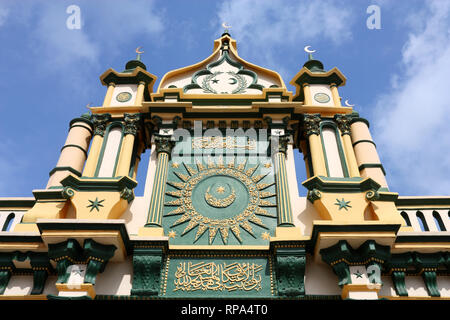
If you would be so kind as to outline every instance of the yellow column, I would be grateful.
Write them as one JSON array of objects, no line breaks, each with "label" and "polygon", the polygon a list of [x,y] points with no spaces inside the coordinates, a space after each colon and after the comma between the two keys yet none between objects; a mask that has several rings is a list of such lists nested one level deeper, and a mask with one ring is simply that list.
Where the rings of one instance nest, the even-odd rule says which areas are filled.
[{"label": "yellow column", "polygon": [[92,120],[94,127],[94,135],[89,153],[84,170],[82,175],[86,177],[94,177],[98,161],[100,152],[102,146],[104,133],[105,133],[107,123],[111,118],[110,114],[95,114],[92,116]]},{"label": "yellow column", "polygon": [[327,174],[324,155],[321,141],[319,137],[320,133],[320,129],[319,127],[321,120],[320,116],[316,114],[314,115],[309,114],[305,114],[304,122],[306,134],[309,141],[311,158],[314,174],[316,176],[327,176]]},{"label": "yellow column", "polygon": [[112,83],[109,83],[106,95],[105,96],[103,104],[103,107],[109,106],[111,102],[113,93],[114,92],[115,84],[115,83],[110,82]]},{"label": "yellow column", "polygon": [[304,105],[311,105],[312,103],[312,99],[310,89],[310,87],[308,83],[304,83],[303,85],[304,99]]},{"label": "yellow column", "polygon": [[137,106],[141,106],[144,98],[144,94],[145,84],[147,84],[143,81],[141,81],[138,86],[136,96],[135,105]]},{"label": "yellow column", "polygon": [[139,114],[124,114],[125,127],[124,128],[124,137],[121,150],[118,166],[116,170],[116,176],[128,176],[130,168],[133,150],[135,138],[137,134],[138,130],[138,122],[140,118]]},{"label": "yellow column", "polygon": [[337,85],[333,83],[330,86],[330,88],[334,102],[335,106],[338,107],[342,107],[341,100],[338,92]]},{"label": "yellow column", "polygon": [[350,117],[345,115],[336,115],[335,118],[342,137],[344,147],[344,151],[346,156],[347,162],[347,166],[349,170],[349,177],[360,177],[358,166],[350,135]]}]

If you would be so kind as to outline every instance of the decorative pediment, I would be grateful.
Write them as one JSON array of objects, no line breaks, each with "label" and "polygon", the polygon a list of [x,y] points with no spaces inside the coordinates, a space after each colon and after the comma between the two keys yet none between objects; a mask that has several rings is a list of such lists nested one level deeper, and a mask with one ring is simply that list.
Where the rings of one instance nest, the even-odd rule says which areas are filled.
[{"label": "decorative pediment", "polygon": [[248,69],[245,69],[243,65],[238,62],[231,59],[227,51],[223,51],[222,55],[220,59],[207,65],[205,69],[195,72],[191,79],[191,83],[183,87],[183,93],[189,93],[228,94],[240,94],[245,93],[250,89],[255,89],[261,92],[264,86],[258,83],[258,77],[256,73]]}]

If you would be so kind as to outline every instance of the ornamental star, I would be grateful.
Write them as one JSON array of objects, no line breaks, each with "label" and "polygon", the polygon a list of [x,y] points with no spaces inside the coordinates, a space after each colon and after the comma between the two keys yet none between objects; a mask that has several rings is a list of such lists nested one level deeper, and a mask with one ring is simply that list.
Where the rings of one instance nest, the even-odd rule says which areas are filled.
[{"label": "ornamental star", "polygon": [[94,201],[90,200],[87,200],[91,203],[87,206],[87,208],[91,208],[90,211],[91,213],[93,209],[96,209],[99,213],[100,209],[99,207],[103,207],[103,205],[101,204],[105,199],[99,201],[97,197],[96,198]]},{"label": "ornamental star", "polygon": [[212,79],[212,81],[211,79],[212,83],[216,84],[216,82],[217,84],[219,80],[217,79]]},{"label": "ornamental star", "polygon": [[176,162],[174,162],[171,164],[172,168],[178,168],[179,166],[180,165]]},{"label": "ornamental star", "polygon": [[175,238],[176,236],[176,231],[171,230],[170,232],[169,230],[168,237],[171,238]]},{"label": "ornamental star", "polygon": [[216,190],[216,192],[221,194],[224,193],[225,189],[223,186],[219,186]]},{"label": "ornamental star", "polygon": [[261,234],[261,238],[264,240],[269,240],[270,238],[270,234],[268,232],[264,232]]},{"label": "ornamental star", "polygon": [[345,201],[343,197],[342,200],[336,199],[337,203],[334,204],[339,206],[339,210],[341,210],[343,208],[347,211],[349,210],[346,208],[350,208],[353,207],[348,204],[352,201]]},{"label": "ornamental star", "polygon": [[362,278],[362,272],[361,274],[359,270],[356,270],[358,271],[352,274],[356,276],[356,278]]},{"label": "ornamental star", "polygon": [[269,162],[267,163],[265,163],[264,166],[266,168],[270,168],[271,167],[271,163]]}]

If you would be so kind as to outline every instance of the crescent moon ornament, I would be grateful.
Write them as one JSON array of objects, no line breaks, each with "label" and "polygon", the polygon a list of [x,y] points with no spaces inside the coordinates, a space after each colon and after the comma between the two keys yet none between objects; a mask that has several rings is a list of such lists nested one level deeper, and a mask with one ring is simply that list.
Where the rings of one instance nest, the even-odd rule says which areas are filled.
[{"label": "crescent moon ornament", "polygon": [[312,47],[310,46],[305,46],[304,49],[305,52],[310,53],[315,53],[316,51],[317,50],[313,50],[309,49]]},{"label": "crescent moon ornament", "polygon": [[223,21],[222,26],[224,29],[229,29],[233,27],[227,25],[225,21],[224,23]]},{"label": "crescent moon ornament", "polygon": [[[205,194],[205,199],[207,203],[211,206],[218,208],[224,208],[229,206],[235,201],[236,197],[236,193],[234,189],[232,189],[232,193],[228,196],[226,198],[220,199],[220,200],[216,198],[209,193],[211,186],[207,189],[207,190]],[[215,190],[218,192],[223,193],[223,190],[222,192]]]},{"label": "crescent moon ornament", "polygon": [[137,54],[141,54],[145,52],[140,50],[142,49],[140,48],[142,48],[140,45],[139,47],[137,47],[135,51]]},{"label": "crescent moon ornament", "polygon": [[229,84],[236,84],[238,81],[234,78],[230,78],[228,79],[232,82],[229,82]]},{"label": "crescent moon ornament", "polygon": [[349,107],[352,107],[356,105],[352,104],[349,104],[349,100],[347,100],[349,99],[345,100],[345,105]]}]

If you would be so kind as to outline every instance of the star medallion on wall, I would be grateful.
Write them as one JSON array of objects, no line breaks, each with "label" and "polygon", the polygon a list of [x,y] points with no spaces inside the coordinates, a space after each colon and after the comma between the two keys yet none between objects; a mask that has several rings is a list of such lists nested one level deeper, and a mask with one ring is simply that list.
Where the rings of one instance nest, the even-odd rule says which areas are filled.
[{"label": "star medallion on wall", "polygon": [[350,208],[353,207],[348,204],[352,201],[345,201],[343,197],[342,200],[336,199],[337,203],[334,204],[338,206],[339,206],[338,210],[345,209],[347,211],[349,210],[346,208]]},{"label": "star medallion on wall", "polygon": [[271,163],[269,162],[267,163],[265,163],[264,166],[266,168],[270,168],[271,167]]},{"label": "star medallion on wall", "polygon": [[179,166],[180,165],[176,162],[174,162],[171,164],[172,168],[178,168]]},{"label": "star medallion on wall", "polygon": [[90,211],[91,213],[93,209],[96,209],[99,213],[100,208],[98,207],[103,207],[103,205],[101,204],[105,199],[99,201],[97,197],[96,198],[94,201],[90,200],[87,200],[91,203],[87,206],[87,208],[91,208]]}]

